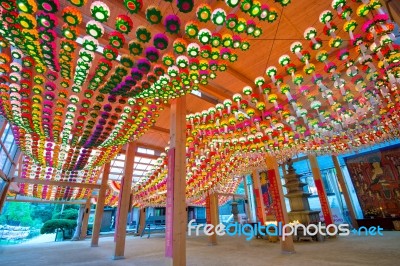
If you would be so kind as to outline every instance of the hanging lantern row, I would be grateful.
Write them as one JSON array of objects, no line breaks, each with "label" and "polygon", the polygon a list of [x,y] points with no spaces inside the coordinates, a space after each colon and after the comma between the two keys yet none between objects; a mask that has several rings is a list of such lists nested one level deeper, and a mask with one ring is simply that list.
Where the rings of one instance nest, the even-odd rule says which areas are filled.
[{"label": "hanging lantern row", "polygon": [[[51,180],[52,181],[90,183],[96,183],[100,173],[99,169],[76,171],[65,171],[59,170],[49,167],[42,167],[36,164],[26,156],[23,162],[21,175],[21,179]],[[69,195],[69,197],[65,194],[66,188],[56,186],[44,185],[35,185],[37,186],[30,185],[21,181],[19,194],[27,196],[31,196],[49,200],[77,200],[85,198],[88,196],[86,190],[81,188],[74,188]]]}]

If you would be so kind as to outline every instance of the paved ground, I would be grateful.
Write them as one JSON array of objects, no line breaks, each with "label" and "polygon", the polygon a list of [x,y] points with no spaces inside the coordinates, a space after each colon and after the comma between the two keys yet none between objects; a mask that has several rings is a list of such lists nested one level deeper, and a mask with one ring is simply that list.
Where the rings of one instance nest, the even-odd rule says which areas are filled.
[{"label": "paved ground", "polygon": [[[384,232],[384,236],[367,237],[363,236],[356,236],[340,237],[336,239],[329,239],[323,242],[301,242],[295,244],[296,253],[289,255],[280,253],[280,244],[258,239],[247,241],[243,238],[226,236],[218,238],[218,246],[208,246],[206,237],[187,237],[187,265],[225,266],[236,265],[256,266],[261,265],[319,265],[372,265],[376,266],[399,265],[400,257],[400,232],[392,232]],[[89,239],[83,241],[73,242],[28,243],[21,245],[0,247],[0,265],[28,265],[32,266],[37,265],[133,265],[165,265],[164,256],[164,235],[160,234],[151,237],[151,239],[128,236],[126,243],[126,259],[117,261],[111,259],[114,245],[112,237],[102,237],[98,248],[91,248]]]}]

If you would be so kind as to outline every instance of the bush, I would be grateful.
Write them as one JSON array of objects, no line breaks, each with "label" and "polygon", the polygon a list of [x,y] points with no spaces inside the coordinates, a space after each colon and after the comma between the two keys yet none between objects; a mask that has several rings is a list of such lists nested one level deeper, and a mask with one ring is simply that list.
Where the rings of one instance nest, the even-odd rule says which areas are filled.
[{"label": "bush", "polygon": [[53,219],[55,220],[50,220],[44,223],[40,231],[41,234],[47,234],[56,233],[54,232],[58,229],[62,231],[64,237],[64,235],[66,230],[72,230],[77,226],[76,221],[72,220],[64,219]]},{"label": "bush", "polygon": [[73,220],[77,220],[78,216],[78,210],[74,209],[66,209],[68,210],[64,210],[61,214],[60,212],[55,214],[54,213],[52,219],[62,219]]}]

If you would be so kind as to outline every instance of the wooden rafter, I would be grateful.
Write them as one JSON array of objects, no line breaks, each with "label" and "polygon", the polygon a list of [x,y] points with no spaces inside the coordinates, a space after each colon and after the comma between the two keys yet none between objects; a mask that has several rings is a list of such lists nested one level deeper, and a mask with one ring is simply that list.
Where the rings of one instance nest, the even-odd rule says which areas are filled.
[{"label": "wooden rafter", "polygon": [[11,182],[21,183],[36,184],[49,185],[67,187],[77,187],[81,188],[98,189],[100,188],[100,185],[96,184],[83,183],[71,182],[58,181],[48,180],[30,179],[14,178]]}]

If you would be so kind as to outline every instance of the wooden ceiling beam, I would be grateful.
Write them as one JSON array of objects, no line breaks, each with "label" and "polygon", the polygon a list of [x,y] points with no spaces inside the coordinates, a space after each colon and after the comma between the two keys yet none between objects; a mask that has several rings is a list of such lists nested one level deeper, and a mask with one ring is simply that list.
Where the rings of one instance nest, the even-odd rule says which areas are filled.
[{"label": "wooden ceiling beam", "polygon": [[165,152],[165,147],[162,147],[154,145],[149,144],[142,142],[137,142],[137,146],[141,148],[150,149],[155,151],[158,152],[162,153]]},{"label": "wooden ceiling beam", "polygon": [[23,202],[38,203],[57,204],[79,204],[79,205],[84,204],[86,203],[86,199],[85,201],[60,201],[44,200],[37,198],[38,199],[32,198],[33,199],[26,198],[28,199],[14,198],[10,198],[6,200],[8,201],[6,202]]},{"label": "wooden ceiling beam", "polygon": [[235,77],[249,86],[253,87],[254,83],[254,81],[244,75],[235,69],[231,66],[230,65],[227,69],[227,72]]},{"label": "wooden ceiling beam", "polygon": [[29,179],[18,178],[14,178],[11,182],[22,183],[35,184],[48,185],[66,187],[75,187],[93,189],[100,189],[100,185],[96,184],[83,183],[71,182],[58,181],[50,180]]},{"label": "wooden ceiling beam", "polygon": [[163,133],[169,134],[170,132],[170,130],[166,128],[164,128],[157,126],[153,125],[155,126],[150,127],[149,130],[157,131]]},{"label": "wooden ceiling beam", "polygon": [[222,101],[226,99],[231,99],[233,95],[233,93],[217,85],[210,82],[210,84],[206,85],[201,85],[200,88],[201,88],[200,91],[201,91],[212,96],[217,98],[218,100]]},{"label": "wooden ceiling beam", "polygon": [[224,196],[233,197],[239,199],[244,199],[248,198],[246,196],[242,194],[238,194],[224,193],[217,193],[218,196]]}]

